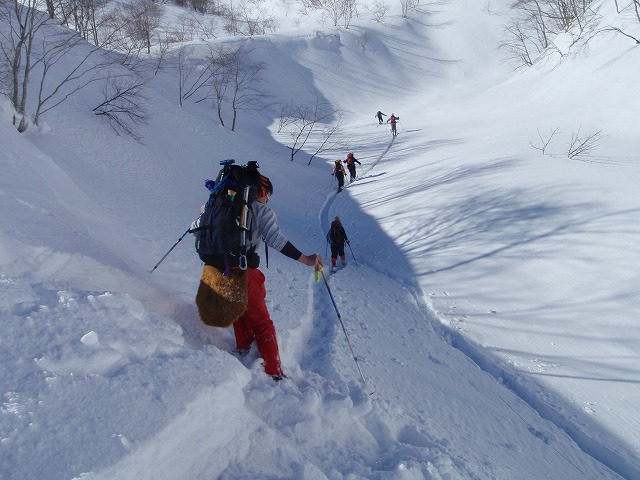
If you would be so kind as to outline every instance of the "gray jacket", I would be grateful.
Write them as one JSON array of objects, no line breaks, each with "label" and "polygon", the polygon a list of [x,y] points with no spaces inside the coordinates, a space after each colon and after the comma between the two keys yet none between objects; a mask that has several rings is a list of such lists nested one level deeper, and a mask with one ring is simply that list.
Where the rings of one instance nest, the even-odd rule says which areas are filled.
[{"label": "gray jacket", "polygon": [[[247,237],[247,248],[256,247],[263,239],[268,246],[275,249],[290,258],[296,260],[300,257],[301,253],[297,248],[292,245],[282,232],[277,223],[277,217],[275,213],[271,208],[256,199],[251,205],[247,224],[251,232]],[[200,225],[201,214],[191,225],[191,231]]]}]

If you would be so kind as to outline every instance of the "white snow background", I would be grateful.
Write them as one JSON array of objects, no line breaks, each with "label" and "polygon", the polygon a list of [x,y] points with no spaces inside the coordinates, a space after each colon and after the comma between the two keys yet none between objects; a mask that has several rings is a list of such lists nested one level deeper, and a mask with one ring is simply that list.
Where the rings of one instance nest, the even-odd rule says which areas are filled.
[{"label": "white snow background", "polygon": [[[347,29],[322,26],[317,17],[301,17],[295,4],[273,3],[280,22],[279,33],[251,39],[257,59],[266,61],[265,86],[282,103],[320,95],[348,113],[341,135],[347,147],[322,154],[307,166],[310,150],[289,161],[290,138],[277,132],[278,109],[239,114],[236,133],[220,126],[210,105],[187,102],[179,107],[176,73],[167,67],[155,76],[147,93],[153,119],[141,130],[142,144],[116,134],[91,112],[101,93],[87,88],[43,117],[43,124],[20,135],[12,125],[9,102],[0,99],[0,390],[0,479],[47,479],[395,479],[640,479],[640,94],[640,51],[630,38],[612,33],[595,36],[585,48],[552,55],[532,68],[515,70],[503,63],[496,48],[509,14],[508,1],[446,0],[426,3],[407,20],[394,3],[383,26],[372,21],[366,7]],[[271,250],[267,275],[268,305],[277,329],[286,380],[276,383],[263,373],[255,350],[246,360],[235,357],[232,332],[202,325],[193,304],[201,268],[189,234],[152,274],[148,272],[188,228],[208,194],[203,180],[215,177],[225,158],[257,161],[276,189],[271,204],[287,237],[305,253],[326,253],[325,233],[333,216],[340,215],[351,241],[347,267],[327,276],[336,308],[323,281],[315,282],[312,270]],[[358,179],[339,195],[330,173],[333,161],[350,151],[361,161]],[[617,25],[638,37],[640,26],[630,10],[618,15],[613,1],[601,1],[600,26]],[[567,159],[567,145],[576,131],[586,134],[602,129],[603,138],[591,156]],[[396,139],[373,119],[378,109],[401,116]],[[530,145],[555,128],[559,129],[545,155]],[[206,41],[183,46],[204,49]]]}]

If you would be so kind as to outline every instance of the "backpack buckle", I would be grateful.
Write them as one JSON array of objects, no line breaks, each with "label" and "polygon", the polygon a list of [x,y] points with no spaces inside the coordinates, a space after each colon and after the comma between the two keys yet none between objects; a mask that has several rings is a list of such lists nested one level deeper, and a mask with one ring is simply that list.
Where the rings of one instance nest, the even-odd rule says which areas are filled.
[{"label": "backpack buckle", "polygon": [[239,268],[244,271],[245,270],[247,270],[247,258],[245,254],[239,256],[238,265]]}]

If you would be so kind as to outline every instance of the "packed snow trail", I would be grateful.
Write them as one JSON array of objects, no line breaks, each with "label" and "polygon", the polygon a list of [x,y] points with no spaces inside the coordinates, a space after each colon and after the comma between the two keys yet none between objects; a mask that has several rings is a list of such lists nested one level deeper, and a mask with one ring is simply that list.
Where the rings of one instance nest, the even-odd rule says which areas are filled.
[{"label": "packed snow trail", "polygon": [[[369,266],[380,274],[397,280],[402,286],[412,292],[414,300],[420,307],[423,316],[429,321],[443,341],[459,351],[486,372],[495,378],[501,388],[506,388],[518,397],[543,418],[553,424],[576,443],[582,451],[607,468],[625,478],[634,478],[639,474],[636,469],[614,445],[610,445],[591,436],[584,425],[576,426],[576,418],[568,418],[560,413],[565,411],[562,404],[566,401],[545,391],[537,385],[523,378],[521,374],[505,364],[502,359],[497,359],[479,346],[468,340],[459,332],[444,325],[429,306],[427,297],[422,290],[417,279],[411,274],[412,270],[408,263],[403,267],[384,268],[385,263],[376,258]],[[368,162],[356,181],[355,186],[359,180],[375,181],[376,176],[385,174],[385,158],[398,138],[393,136],[380,155],[369,155],[373,160]],[[326,223],[334,216],[328,211],[342,212],[344,202],[343,198],[330,195],[320,216]],[[355,211],[350,209],[348,217],[358,214],[359,206]],[[357,194],[358,190],[350,186],[349,195]],[[398,257],[391,253],[392,262],[398,262]],[[385,245],[390,239],[385,238],[381,245]],[[436,140],[428,143],[436,145],[440,142]]]},{"label": "packed snow trail", "polygon": [[[509,463],[496,461],[485,471],[474,470],[480,459],[469,461],[469,453],[456,453],[441,447],[462,432],[452,433],[450,427],[457,424],[455,417],[465,405],[463,396],[454,411],[436,415],[427,407],[419,406],[421,399],[418,391],[411,395],[412,385],[428,383],[431,374],[455,378],[457,362],[473,362],[468,353],[446,338],[447,332],[433,316],[416,281],[398,277],[377,263],[373,270],[362,257],[357,267],[347,253],[349,265],[330,275],[329,280],[344,321],[359,359],[363,361],[363,367],[374,383],[378,376],[399,381],[397,385],[376,385],[377,391],[372,398],[372,409],[361,420],[380,445],[386,445],[389,465],[404,465],[410,469],[415,468],[428,478],[432,474],[465,478],[481,478],[500,477],[506,473],[493,470]],[[331,307],[329,296],[316,291],[314,330],[309,339],[308,355],[324,367],[322,373],[334,378],[336,369],[351,378],[351,384],[361,384],[345,339],[340,337],[338,321]],[[510,428],[518,427],[524,435],[533,435],[539,439],[545,455],[557,455],[561,464],[566,458],[562,452],[553,448],[552,435],[564,436],[564,432],[549,423],[550,433],[532,430],[526,415],[538,415],[528,404],[489,376],[480,376],[491,394],[503,399],[489,403],[486,414],[510,424]],[[352,194],[351,186],[362,180],[375,176],[374,172],[394,143],[394,136],[384,151],[362,167],[357,179],[342,193],[329,193],[319,215],[320,227],[324,234],[334,216],[340,215],[353,245],[357,249],[358,230],[357,210],[346,196]],[[560,475],[555,466],[549,473],[549,478],[590,478],[591,474],[582,467],[580,459],[569,460],[565,475]],[[417,412],[407,414],[394,408],[392,400],[398,392],[415,399]],[[386,343],[386,349],[398,353],[390,358],[380,358],[373,346]],[[617,478],[614,473],[601,465],[602,474],[609,478]],[[508,407],[509,416],[500,408],[494,412],[490,411],[501,403]],[[329,351],[322,343],[332,339],[333,351]],[[446,420],[440,425],[433,417],[453,420],[450,425]],[[381,305],[371,303],[371,299],[384,299]],[[376,307],[383,310],[372,316],[370,310]],[[433,402],[436,406],[448,404],[443,400]],[[537,463],[533,456],[527,456],[527,462]],[[369,232],[376,229],[369,226],[360,230]],[[368,291],[361,290],[358,285],[367,285]],[[497,426],[495,442],[500,443]],[[463,414],[462,418],[472,418],[473,414]],[[437,333],[432,329],[435,324],[439,327]],[[441,436],[433,435],[440,428]],[[486,455],[497,455],[488,450]],[[394,342],[394,348],[387,348]]]}]

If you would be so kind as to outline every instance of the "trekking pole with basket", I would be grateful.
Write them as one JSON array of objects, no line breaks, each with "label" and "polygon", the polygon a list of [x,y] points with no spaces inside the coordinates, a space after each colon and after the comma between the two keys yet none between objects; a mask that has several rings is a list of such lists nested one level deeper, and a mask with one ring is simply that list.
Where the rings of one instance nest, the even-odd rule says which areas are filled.
[{"label": "trekking pole with basket", "polygon": [[371,391],[368,395],[372,395],[375,393],[375,389],[367,379],[366,379],[357,357],[355,353],[339,311],[326,277],[324,272],[324,268],[321,266],[319,270],[315,272],[316,281],[319,281],[318,272],[319,271],[322,276],[323,280],[328,292],[332,302],[345,337],[350,350],[354,361],[356,365],[364,385],[371,386]]},{"label": "trekking pole with basket", "polygon": [[190,228],[188,228],[182,235],[173,245],[167,252],[158,262],[149,273],[153,273],[164,260],[173,250],[184,237],[190,232]]},{"label": "trekking pole with basket", "polygon": [[350,242],[348,242],[347,245],[349,246],[349,250],[351,251],[354,261],[355,264],[358,265],[356,258],[350,244]]}]

